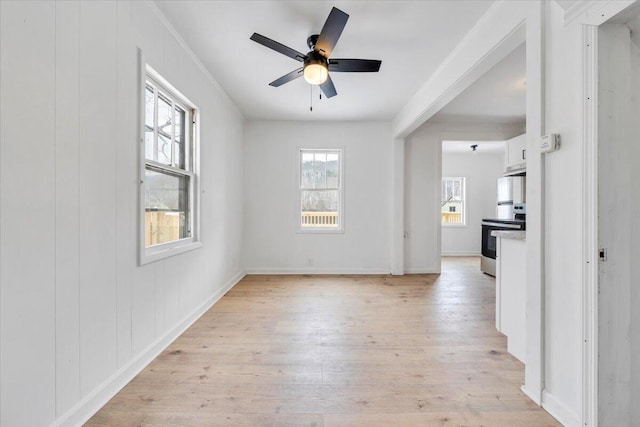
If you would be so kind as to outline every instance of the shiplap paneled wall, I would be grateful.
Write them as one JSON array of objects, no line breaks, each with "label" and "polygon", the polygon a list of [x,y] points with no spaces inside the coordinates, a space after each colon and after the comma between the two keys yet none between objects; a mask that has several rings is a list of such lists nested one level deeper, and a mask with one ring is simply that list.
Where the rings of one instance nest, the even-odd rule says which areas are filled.
[{"label": "shiplap paneled wall", "polygon": [[[54,5],[20,4],[21,15],[13,16],[10,12],[14,5],[6,5],[2,2],[0,6],[0,55],[1,60],[0,79],[0,217],[0,371],[1,385],[0,425],[49,425],[55,412],[55,393],[56,365],[55,350],[56,284],[55,280],[56,224],[54,215],[56,198],[55,136],[56,132],[55,107],[55,35]],[[39,407],[35,410],[32,405],[35,401]]]},{"label": "shiplap paneled wall", "polygon": [[[242,275],[243,119],[239,111],[178,40],[153,5],[143,1],[39,2],[1,1],[0,6],[0,109],[2,126],[0,130],[0,279],[1,377],[0,425],[6,426],[76,425],[91,413]],[[138,169],[138,47],[147,61],[201,109],[201,249],[140,267],[137,261]]]}]

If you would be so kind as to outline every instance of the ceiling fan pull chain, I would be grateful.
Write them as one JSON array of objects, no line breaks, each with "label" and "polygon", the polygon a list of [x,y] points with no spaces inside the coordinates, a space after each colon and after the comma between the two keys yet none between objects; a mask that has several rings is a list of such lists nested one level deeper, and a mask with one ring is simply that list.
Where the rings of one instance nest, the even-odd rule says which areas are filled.
[{"label": "ceiling fan pull chain", "polygon": [[313,85],[309,85],[310,89],[310,112],[314,111],[313,110],[312,104],[313,96],[312,92],[313,90]]}]

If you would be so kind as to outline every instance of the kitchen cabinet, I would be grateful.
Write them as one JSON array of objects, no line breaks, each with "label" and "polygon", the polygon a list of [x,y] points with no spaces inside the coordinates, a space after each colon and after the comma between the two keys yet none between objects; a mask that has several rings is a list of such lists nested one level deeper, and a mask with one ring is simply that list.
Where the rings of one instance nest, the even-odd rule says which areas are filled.
[{"label": "kitchen cabinet", "polygon": [[527,142],[526,133],[506,141],[505,149],[505,173],[514,173],[523,172],[526,167],[526,150]]},{"label": "kitchen cabinet", "polygon": [[497,251],[496,262],[496,328],[507,337],[507,351],[524,363],[526,352],[526,238],[526,231],[492,231],[496,238]]}]

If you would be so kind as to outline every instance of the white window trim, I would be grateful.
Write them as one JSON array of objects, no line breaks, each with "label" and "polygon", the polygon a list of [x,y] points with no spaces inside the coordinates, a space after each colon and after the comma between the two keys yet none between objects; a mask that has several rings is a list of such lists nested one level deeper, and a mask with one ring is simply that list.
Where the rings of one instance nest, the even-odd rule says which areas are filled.
[{"label": "white window trim", "polygon": [[[344,148],[319,148],[297,147],[296,154],[296,159],[297,163],[296,170],[296,189],[297,193],[296,202],[296,233],[301,234],[345,234],[345,210],[344,195],[345,191],[344,166]],[[301,151],[311,151],[315,152],[326,151],[335,151],[339,152],[339,168],[340,180],[339,197],[338,220],[338,228],[329,228],[315,227],[303,228],[301,221],[301,184],[302,180],[301,173]]]},{"label": "white window trim", "polygon": [[[199,143],[200,129],[200,113],[198,108],[179,91],[145,62],[142,53],[138,50],[139,85],[138,89],[139,93],[138,125],[139,133],[139,170],[138,209],[139,213],[138,220],[138,264],[143,265],[193,250],[203,246],[199,240],[200,226],[200,187],[199,183],[200,169]],[[144,119],[145,115],[145,93],[147,76],[192,111],[192,119],[194,123],[190,123],[191,133],[191,155],[192,168],[189,172],[192,182],[189,194],[191,205],[190,219],[191,227],[191,236],[186,238],[149,247],[145,247],[145,174],[146,164]]]},{"label": "white window trim", "polygon": [[466,223],[460,224],[451,224],[441,223],[441,226],[444,228],[468,228],[468,226]]},{"label": "white window trim", "polygon": [[[440,195],[442,192],[442,180],[447,179],[462,179],[462,224],[448,223],[442,223],[442,215],[441,210],[439,214],[441,227],[446,228],[468,228],[468,225],[466,221],[467,217],[467,206],[466,183],[466,177],[457,176],[444,176],[441,178]],[[439,201],[442,203],[442,200]]]}]

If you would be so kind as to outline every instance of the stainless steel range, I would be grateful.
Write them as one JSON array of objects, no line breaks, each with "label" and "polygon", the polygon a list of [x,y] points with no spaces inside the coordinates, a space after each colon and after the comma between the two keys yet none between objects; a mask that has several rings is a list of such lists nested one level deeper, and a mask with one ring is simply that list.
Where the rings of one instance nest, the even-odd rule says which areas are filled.
[{"label": "stainless steel range", "polygon": [[491,232],[495,230],[526,230],[526,221],[523,219],[512,220],[502,219],[482,219],[482,246],[481,271],[495,277],[496,273],[496,237],[492,236]]}]

